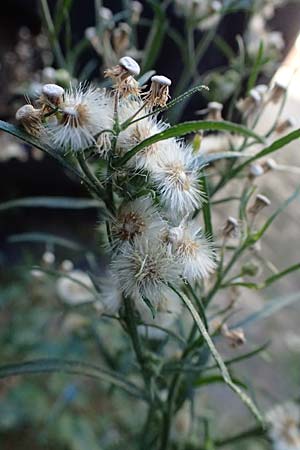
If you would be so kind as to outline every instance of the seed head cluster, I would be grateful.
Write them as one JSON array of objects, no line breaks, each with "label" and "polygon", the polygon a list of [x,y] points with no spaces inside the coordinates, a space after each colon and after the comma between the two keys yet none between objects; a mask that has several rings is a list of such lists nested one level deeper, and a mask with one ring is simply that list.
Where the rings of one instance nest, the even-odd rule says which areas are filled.
[{"label": "seed head cluster", "polygon": [[120,59],[118,64],[105,71],[105,76],[111,79],[113,89],[101,89],[85,84],[72,85],[66,90],[57,85],[49,84],[44,86],[35,106],[25,105],[17,111],[16,118],[27,132],[43,139],[49,147],[62,154],[72,152],[76,158],[78,154],[83,154],[86,161],[88,155],[92,163],[87,165],[87,170],[93,173],[93,162],[105,169],[95,170],[93,176],[110,196],[103,194],[103,200],[107,207],[106,224],[109,242],[106,247],[109,253],[110,262],[108,274],[99,281],[97,298],[101,297],[99,311],[116,314],[121,307],[123,297],[130,297],[141,320],[139,329],[142,334],[149,328],[154,339],[162,336],[154,326],[169,328],[180,312],[180,300],[174,289],[179,289],[184,282],[203,282],[215,269],[215,254],[211,237],[204,234],[197,215],[205,199],[201,189],[202,168],[192,146],[174,137],[168,139],[156,140],[134,151],[135,146],[141,146],[144,141],[167,130],[170,126],[158,118],[158,108],[166,108],[170,93],[171,79],[157,74],[151,78],[148,91],[142,90],[138,80],[140,69],[138,63],[130,57],[126,56]]}]

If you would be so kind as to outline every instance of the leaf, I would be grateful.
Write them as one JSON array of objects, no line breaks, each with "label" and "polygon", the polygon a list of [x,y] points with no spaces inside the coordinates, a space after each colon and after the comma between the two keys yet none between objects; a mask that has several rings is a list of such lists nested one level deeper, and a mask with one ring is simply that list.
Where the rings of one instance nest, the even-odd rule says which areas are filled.
[{"label": "leaf", "polygon": [[295,130],[281,138],[275,141],[269,146],[259,152],[243,163],[234,169],[230,174],[230,178],[234,178],[237,174],[251,163],[256,160],[264,157],[278,150],[292,142],[300,137],[300,129],[296,130]]},{"label": "leaf", "polygon": [[300,300],[300,291],[289,295],[285,297],[278,297],[274,299],[266,301],[266,305],[258,311],[251,314],[247,317],[236,324],[232,325],[232,328],[245,327],[255,322],[268,318],[274,314],[278,312],[284,308],[293,304]]},{"label": "leaf", "polygon": [[67,163],[65,159],[61,155],[60,157],[59,151],[55,151],[45,144],[42,143],[40,139],[30,135],[21,129],[9,123],[0,120],[0,130],[8,133],[20,139],[27,144],[36,148],[48,154],[55,159],[67,170],[81,179],[86,182],[86,179],[78,172],[76,168]]},{"label": "leaf", "polygon": [[76,251],[82,251],[84,250],[82,246],[68,239],[63,238],[58,236],[46,233],[36,232],[30,233],[24,233],[12,235],[7,238],[7,243],[15,243],[34,242],[51,244],[60,246]]},{"label": "leaf", "polygon": [[155,14],[152,23],[151,29],[148,35],[143,54],[142,68],[143,72],[147,72],[149,70],[153,67],[158,56],[162,45],[164,41],[164,37],[167,27],[167,23],[165,11],[160,5],[153,2],[149,2],[153,9]]},{"label": "leaf", "polygon": [[236,158],[247,157],[247,154],[239,152],[231,151],[227,151],[225,152],[220,152],[206,155],[202,155],[197,158],[198,159],[200,164],[202,165],[206,165],[218,160]]},{"label": "leaf", "polygon": [[264,55],[264,45],[262,40],[261,40],[254,64],[250,75],[248,80],[247,87],[247,94],[254,87],[261,68],[262,63]]},{"label": "leaf", "polygon": [[[270,344],[270,342],[266,342],[266,343],[251,351],[238,356],[227,360],[225,362],[226,365],[231,365],[239,362],[243,360],[248,359],[260,353],[266,349]],[[214,365],[212,366],[210,366],[205,369],[205,371],[214,369],[218,366]]]},{"label": "leaf", "polygon": [[[151,116],[156,115],[169,109],[176,105],[178,103],[183,101],[189,97],[197,92],[199,92],[204,89],[208,90],[208,87],[204,85],[197,85],[169,102],[166,105],[139,117],[133,120],[130,118],[125,121],[121,124],[121,129],[123,130],[127,128],[128,126],[133,124],[146,118]],[[135,113],[133,117],[136,117],[136,113]]]},{"label": "leaf", "polygon": [[263,427],[264,423],[263,418],[255,405],[251,399],[240,387],[236,385],[232,379],[228,370],[222,358],[218,352],[209,334],[206,329],[204,324],[201,318],[192,303],[186,295],[177,291],[171,284],[170,287],[181,299],[188,309],[192,316],[211,353],[220,371],[224,381],[240,398],[256,418]]},{"label": "leaf", "polygon": [[[197,387],[201,387],[207,385],[207,384],[224,383],[224,380],[222,376],[218,375],[210,375],[212,376],[208,376],[204,377],[202,376],[193,382],[193,386],[197,388]],[[233,379],[234,383],[241,386],[245,388],[245,384],[236,379]]]},{"label": "leaf", "polygon": [[98,208],[103,204],[98,200],[88,199],[84,198],[62,197],[28,197],[5,202],[0,205],[0,211],[5,211],[11,209],[20,207],[39,208],[69,209],[81,209]]},{"label": "leaf", "polygon": [[27,374],[38,374],[45,373],[62,372],[70,374],[80,375],[96,379],[99,379],[103,381],[114,385],[124,390],[128,393],[138,398],[145,399],[144,393],[132,383],[124,379],[123,375],[114,372],[105,368],[87,363],[78,361],[57,359],[39,359],[37,360],[33,360],[21,363],[0,366],[0,378],[6,378],[12,376],[17,376]]},{"label": "leaf", "polygon": [[251,137],[259,142],[263,142],[263,139],[247,127],[230,122],[222,121],[191,121],[189,122],[184,122],[180,124],[172,126],[163,131],[152,136],[146,139],[127,152],[125,155],[115,162],[117,167],[122,166],[140,151],[145,148],[157,142],[175,137],[179,137],[201,130],[209,130],[226,131],[239,134],[247,137]]},{"label": "leaf", "polygon": [[213,233],[210,204],[210,199],[207,180],[205,176],[204,175],[201,179],[202,189],[206,200],[203,205],[202,209],[205,226],[205,232],[206,236],[210,239],[212,239]]}]

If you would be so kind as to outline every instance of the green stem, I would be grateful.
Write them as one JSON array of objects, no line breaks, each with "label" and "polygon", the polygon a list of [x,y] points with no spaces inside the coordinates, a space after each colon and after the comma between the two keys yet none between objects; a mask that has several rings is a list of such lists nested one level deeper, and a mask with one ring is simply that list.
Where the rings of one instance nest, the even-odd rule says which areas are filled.
[{"label": "green stem", "polygon": [[52,19],[48,5],[47,0],[40,0],[44,20],[48,31],[49,37],[50,42],[53,47],[53,48],[58,65],[62,68],[66,68],[66,64],[65,59],[63,54],[57,37],[56,32]]}]

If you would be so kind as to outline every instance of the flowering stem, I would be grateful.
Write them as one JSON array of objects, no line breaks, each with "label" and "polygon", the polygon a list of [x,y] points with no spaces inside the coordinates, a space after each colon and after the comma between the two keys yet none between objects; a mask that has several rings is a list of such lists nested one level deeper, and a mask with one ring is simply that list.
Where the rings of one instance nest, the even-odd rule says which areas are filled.
[{"label": "flowering stem", "polygon": [[101,198],[103,198],[103,192],[104,194],[103,188],[100,182],[90,170],[87,164],[82,152],[77,153],[77,160],[83,172],[93,187],[96,192],[100,197]]},{"label": "flowering stem", "polygon": [[142,370],[144,381],[146,386],[149,386],[149,374],[145,367],[145,357],[142,348],[139,335],[137,329],[135,317],[135,311],[132,304],[132,300],[128,297],[124,295],[125,315],[125,319],[127,326],[128,333],[131,339],[132,345],[136,355],[137,360]]},{"label": "flowering stem", "polygon": [[65,67],[66,65],[64,57],[57,38],[55,29],[51,16],[48,5],[47,0],[40,0],[41,4],[42,11],[45,23],[46,26],[49,34],[49,38],[54,50],[57,61],[59,66],[61,67]]}]

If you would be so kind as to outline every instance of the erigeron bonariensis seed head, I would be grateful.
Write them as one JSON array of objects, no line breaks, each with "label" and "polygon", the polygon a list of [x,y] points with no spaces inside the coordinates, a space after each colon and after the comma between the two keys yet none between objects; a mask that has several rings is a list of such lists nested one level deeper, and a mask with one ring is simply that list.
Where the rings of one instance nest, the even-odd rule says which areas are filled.
[{"label": "erigeron bonariensis seed head", "polygon": [[39,101],[43,104],[49,104],[52,106],[57,107],[62,103],[64,96],[65,91],[62,87],[56,84],[47,84],[42,87],[42,95]]},{"label": "erigeron bonariensis seed head", "polygon": [[29,134],[36,136],[40,134],[42,129],[42,125],[41,118],[42,114],[40,109],[36,109],[30,104],[26,104],[17,110],[16,115],[15,114],[16,119],[23,127]]},{"label": "erigeron bonariensis seed head", "polygon": [[151,78],[151,86],[149,91],[145,95],[145,100],[149,107],[154,107],[158,106],[163,107],[167,104],[168,99],[170,98],[169,93],[169,88],[171,84],[171,80],[164,76],[160,75],[156,75]]}]

